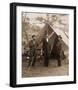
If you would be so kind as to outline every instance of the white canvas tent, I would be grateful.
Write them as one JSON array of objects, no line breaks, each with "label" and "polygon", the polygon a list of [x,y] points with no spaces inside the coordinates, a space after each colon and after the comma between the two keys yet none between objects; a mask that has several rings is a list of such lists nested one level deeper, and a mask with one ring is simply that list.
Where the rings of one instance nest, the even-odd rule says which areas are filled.
[{"label": "white canvas tent", "polygon": [[54,31],[57,35],[61,35],[62,39],[67,46],[69,46],[69,39],[64,31],[57,29],[59,28],[53,28],[50,24],[51,29],[52,27]]},{"label": "white canvas tent", "polygon": [[50,33],[48,37],[49,38],[50,52],[52,52],[54,44],[55,43],[57,42],[55,41],[58,35],[61,35],[62,39],[63,46],[63,50],[67,53],[68,52],[69,40],[68,36],[67,35],[64,31],[60,30],[57,28],[53,28],[50,24],[46,23],[44,29],[42,30],[46,31],[44,30],[48,30]]},{"label": "white canvas tent", "polygon": [[62,39],[67,46],[69,46],[69,39],[64,31],[57,29],[59,28],[53,28],[50,24],[50,26],[54,31],[57,35],[61,35]]}]

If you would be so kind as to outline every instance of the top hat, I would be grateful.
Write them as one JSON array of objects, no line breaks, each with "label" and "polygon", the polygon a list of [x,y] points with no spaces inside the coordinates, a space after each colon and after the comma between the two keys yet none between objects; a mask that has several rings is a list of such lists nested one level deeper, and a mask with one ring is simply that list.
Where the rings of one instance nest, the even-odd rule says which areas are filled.
[{"label": "top hat", "polygon": [[62,39],[61,35],[58,35],[58,38]]}]

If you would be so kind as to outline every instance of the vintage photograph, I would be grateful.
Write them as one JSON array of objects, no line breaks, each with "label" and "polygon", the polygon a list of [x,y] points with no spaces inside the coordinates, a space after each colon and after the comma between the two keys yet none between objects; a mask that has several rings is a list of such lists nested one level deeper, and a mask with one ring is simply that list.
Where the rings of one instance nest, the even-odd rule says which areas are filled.
[{"label": "vintage photograph", "polygon": [[76,7],[74,6],[66,6],[56,5],[38,4],[18,3],[11,3],[10,6],[10,86],[15,87],[32,86],[49,85],[72,84],[76,83]]},{"label": "vintage photograph", "polygon": [[28,12],[22,11],[21,13],[21,17],[22,23],[21,21],[22,27],[22,42],[21,40],[22,46],[22,78],[31,77],[37,77],[54,76],[65,76],[69,75],[69,14],[55,13],[51,13],[33,12]]}]

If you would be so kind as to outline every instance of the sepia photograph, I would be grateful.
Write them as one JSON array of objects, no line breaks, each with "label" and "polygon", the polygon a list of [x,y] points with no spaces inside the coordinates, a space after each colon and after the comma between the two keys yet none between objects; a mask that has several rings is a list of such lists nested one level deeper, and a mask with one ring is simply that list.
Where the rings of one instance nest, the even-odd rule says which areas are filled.
[{"label": "sepia photograph", "polygon": [[34,77],[51,76],[60,76],[69,75],[69,16],[68,14],[54,13],[43,13],[27,12],[23,12],[21,13],[22,23],[21,21],[22,25],[22,76],[23,78],[28,77]]},{"label": "sepia photograph", "polygon": [[64,84],[76,83],[76,7],[68,6],[52,5],[38,4],[12,3],[10,6],[10,22],[11,22],[10,26],[11,36],[10,34],[11,39],[10,42],[11,40],[10,47],[11,45],[10,56],[10,84],[12,87],[31,86],[49,85]]}]

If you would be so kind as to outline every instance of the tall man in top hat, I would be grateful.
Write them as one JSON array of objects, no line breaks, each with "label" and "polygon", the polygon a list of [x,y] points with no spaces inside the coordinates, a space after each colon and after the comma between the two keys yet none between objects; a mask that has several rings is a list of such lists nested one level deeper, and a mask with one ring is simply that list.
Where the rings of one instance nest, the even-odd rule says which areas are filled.
[{"label": "tall man in top hat", "polygon": [[45,35],[43,39],[43,47],[42,45],[43,50],[44,62],[44,66],[47,67],[48,67],[49,63],[49,46],[48,41],[48,37],[45,33]]},{"label": "tall man in top hat", "polygon": [[61,57],[63,52],[62,47],[62,38],[60,34],[58,37],[58,42],[57,40],[56,47],[57,51],[56,51],[58,59],[58,66],[61,66]]}]

